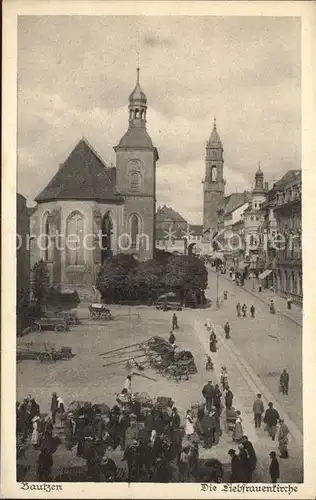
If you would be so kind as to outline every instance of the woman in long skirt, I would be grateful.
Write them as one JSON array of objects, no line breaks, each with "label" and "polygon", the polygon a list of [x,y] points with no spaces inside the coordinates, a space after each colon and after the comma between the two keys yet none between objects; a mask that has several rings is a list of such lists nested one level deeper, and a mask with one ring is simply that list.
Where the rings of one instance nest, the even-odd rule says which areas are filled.
[{"label": "woman in long skirt", "polygon": [[32,425],[33,427],[31,439],[31,443],[34,447],[35,448],[38,446],[39,442],[39,429],[38,431],[40,417],[36,416],[32,419]]},{"label": "woman in long skirt", "polygon": [[234,429],[232,439],[233,437],[233,441],[237,442],[241,442],[242,438],[244,434],[242,424],[242,418],[239,410],[235,413],[237,414],[237,418],[235,423],[235,427]]},{"label": "woman in long skirt", "polygon": [[195,432],[194,426],[194,422],[192,414],[193,413],[189,410],[187,410],[187,413],[185,423],[185,435],[188,437],[192,436]]}]

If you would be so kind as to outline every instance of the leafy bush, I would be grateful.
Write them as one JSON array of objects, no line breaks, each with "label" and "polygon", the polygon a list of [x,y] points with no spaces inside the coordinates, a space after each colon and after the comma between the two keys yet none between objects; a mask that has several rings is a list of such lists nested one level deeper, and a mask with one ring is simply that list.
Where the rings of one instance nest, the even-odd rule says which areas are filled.
[{"label": "leafy bush", "polygon": [[180,298],[182,302],[202,302],[204,295],[203,293],[207,286],[207,271],[204,264],[198,259],[194,257],[169,255],[160,260],[153,259],[143,262],[137,262],[132,256],[126,255],[119,255],[108,261],[101,267],[96,283],[96,287],[100,291],[103,301],[109,303],[129,300],[138,301],[145,303],[151,302],[157,296],[157,289],[161,293],[164,291],[175,291]]}]

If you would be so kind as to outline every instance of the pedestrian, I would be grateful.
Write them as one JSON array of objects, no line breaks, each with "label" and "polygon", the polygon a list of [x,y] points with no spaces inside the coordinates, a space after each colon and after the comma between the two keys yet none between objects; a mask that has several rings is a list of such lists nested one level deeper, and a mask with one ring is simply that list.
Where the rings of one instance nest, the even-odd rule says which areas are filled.
[{"label": "pedestrian", "polygon": [[210,351],[212,352],[216,352],[217,350],[216,343],[217,345],[217,338],[214,330],[212,330],[210,335],[209,342]]},{"label": "pedestrian", "polygon": [[221,400],[222,394],[221,392],[218,384],[216,384],[214,388],[213,404],[216,409],[218,417],[219,415],[220,417],[221,409]]},{"label": "pedestrian", "polygon": [[227,300],[228,296],[228,292],[225,290],[223,294],[224,296],[224,300]]},{"label": "pedestrian", "polygon": [[288,296],[287,299],[287,308],[290,310],[292,306],[292,300],[290,296]]},{"label": "pedestrian", "polygon": [[253,406],[254,420],[255,424],[255,428],[260,428],[261,426],[262,414],[263,416],[264,410],[264,406],[261,398],[261,394],[257,394],[257,399],[254,401]]},{"label": "pedestrian", "polygon": [[177,329],[179,328],[178,323],[178,319],[176,314],[174,312],[172,319],[172,330]]},{"label": "pedestrian", "polygon": [[251,317],[254,318],[255,318],[255,308],[253,304],[250,309]]},{"label": "pedestrian", "polygon": [[54,426],[56,422],[56,416],[58,405],[57,400],[57,396],[56,392],[53,392],[52,397],[51,405],[50,406],[50,410],[52,414],[52,420]]},{"label": "pedestrian", "polygon": [[274,403],[270,402],[268,404],[268,408],[265,413],[264,420],[265,425],[266,423],[266,431],[267,429],[269,435],[272,439],[273,441],[275,440],[276,430],[277,423],[279,419],[279,415],[277,411],[273,408],[273,404]]},{"label": "pedestrian", "polygon": [[238,302],[236,306],[237,316],[238,317],[242,316],[241,315],[241,304]]},{"label": "pedestrian", "polygon": [[141,455],[139,441],[137,440],[133,440],[132,445],[126,448],[123,457],[123,461],[127,460],[128,470],[128,482],[139,482],[141,478]]},{"label": "pedestrian", "polygon": [[226,321],[224,328],[225,334],[225,339],[229,339],[230,337],[230,326],[228,322]]},{"label": "pedestrian", "polygon": [[194,422],[193,417],[191,410],[187,410],[185,425],[185,435],[189,438],[193,436],[195,432],[194,426]]},{"label": "pedestrian", "polygon": [[244,483],[251,482],[248,480],[249,476],[249,459],[248,454],[246,450],[243,445],[244,444],[240,444],[238,447],[239,453],[238,452],[239,466],[239,482]]},{"label": "pedestrian", "polygon": [[208,381],[208,383],[204,386],[202,390],[202,394],[205,399],[206,407],[207,410],[210,411],[213,405],[213,401],[214,393],[215,392],[214,387],[212,383],[212,381]]},{"label": "pedestrian", "polygon": [[35,449],[36,448],[37,448],[39,444],[39,424],[40,418],[39,416],[35,416],[32,420],[32,430],[31,443]]},{"label": "pedestrian", "polygon": [[180,457],[180,461],[179,468],[183,481],[183,482],[187,482],[189,478],[189,473],[190,453],[190,448],[191,447],[187,446],[182,450]]},{"label": "pedestrian", "polygon": [[221,368],[220,382],[223,390],[226,390],[228,386],[228,375],[227,370],[225,365],[224,364]]},{"label": "pedestrian", "polygon": [[128,396],[131,396],[132,392],[132,379],[131,375],[128,375],[126,378],[124,385],[124,389],[126,389]]},{"label": "pedestrian", "polygon": [[271,314],[275,314],[275,308],[273,299],[271,299],[270,302],[270,312]]},{"label": "pedestrian", "polygon": [[238,483],[240,478],[240,462],[235,450],[231,448],[228,452],[228,454],[231,458],[231,467],[230,482],[233,483]]},{"label": "pedestrian", "polygon": [[238,409],[236,412],[237,416],[234,429],[233,432],[232,438],[234,442],[241,442],[243,437],[243,430],[241,413]]},{"label": "pedestrian", "polygon": [[279,463],[276,457],[276,453],[273,451],[271,451],[269,455],[271,460],[270,464],[269,469],[271,480],[272,483],[276,483],[280,476]]},{"label": "pedestrian", "polygon": [[243,436],[242,441],[243,446],[246,451],[248,455],[248,482],[252,482],[252,476],[257,464],[257,457],[253,446],[251,442],[249,441],[247,436]]},{"label": "pedestrian", "polygon": [[285,395],[288,395],[289,379],[289,375],[286,369],[284,369],[280,377],[280,388],[281,392]]},{"label": "pedestrian", "polygon": [[243,304],[242,309],[243,317],[246,317],[247,313],[247,308],[246,304]]},{"label": "pedestrian", "polygon": [[226,409],[230,410],[232,408],[233,400],[233,394],[229,387],[230,386],[227,386],[225,394],[225,405]]},{"label": "pedestrian", "polygon": [[288,438],[289,430],[287,425],[285,424],[283,419],[280,419],[279,422],[280,424],[278,436],[279,448],[280,454],[280,458],[288,458]]},{"label": "pedestrian", "polygon": [[174,334],[172,333],[174,332],[170,332],[170,335],[168,340],[170,344],[174,344],[176,340],[176,338]]}]

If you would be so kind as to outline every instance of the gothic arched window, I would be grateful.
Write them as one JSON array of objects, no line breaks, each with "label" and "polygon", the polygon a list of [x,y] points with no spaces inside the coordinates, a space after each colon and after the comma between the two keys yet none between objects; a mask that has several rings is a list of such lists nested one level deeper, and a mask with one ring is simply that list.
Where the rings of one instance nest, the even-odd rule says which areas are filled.
[{"label": "gothic arched window", "polygon": [[136,192],[140,191],[141,187],[141,174],[138,172],[132,172],[130,175],[130,190],[134,192]]},{"label": "gothic arched window", "polygon": [[52,229],[50,219],[50,214],[51,213],[47,212],[43,215],[43,222],[42,226],[43,236],[42,241],[44,253],[44,259],[47,263],[48,262],[52,261],[54,257],[52,235]]},{"label": "gothic arched window", "polygon": [[102,230],[102,240],[101,259],[102,264],[107,258],[112,256],[112,241],[113,227],[113,223],[111,218],[110,213],[106,213],[102,220],[101,228]]},{"label": "gothic arched window", "polygon": [[66,243],[66,261],[68,265],[80,265],[84,264],[84,247],[83,243],[84,235],[84,218],[82,214],[78,212],[72,212],[68,217],[66,223],[66,232],[67,236]]},{"label": "gothic arched window", "polygon": [[137,107],[135,110],[135,119],[139,118],[139,110]]},{"label": "gothic arched window", "polygon": [[216,182],[217,180],[217,168],[216,166],[212,166],[211,171],[211,182]]},{"label": "gothic arched window", "polygon": [[136,214],[135,213],[130,216],[130,228],[131,246],[132,248],[136,248],[138,241],[140,233],[140,217]]},{"label": "gothic arched window", "polygon": [[141,119],[144,119],[145,117],[145,112],[144,108],[141,112]]}]

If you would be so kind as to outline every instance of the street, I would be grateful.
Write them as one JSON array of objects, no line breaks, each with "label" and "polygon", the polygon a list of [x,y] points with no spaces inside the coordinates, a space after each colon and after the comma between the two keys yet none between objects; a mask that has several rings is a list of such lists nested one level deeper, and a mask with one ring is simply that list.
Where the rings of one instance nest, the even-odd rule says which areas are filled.
[{"label": "street", "polygon": [[[262,392],[265,408],[271,399],[290,428],[291,436],[289,447],[290,459],[281,462],[281,482],[302,482],[302,439],[301,432],[302,420],[301,397],[301,333],[299,327],[289,320],[278,315],[270,316],[268,306],[220,276],[219,281],[220,308],[216,310],[216,275],[210,270],[207,294],[213,301],[212,308],[195,310],[186,309],[178,313],[180,329],[176,331],[176,342],[181,349],[187,349],[193,352],[198,371],[189,381],[177,382],[168,380],[148,367],[144,374],[155,379],[151,380],[138,376],[133,377],[133,391],[149,393],[152,398],[163,395],[173,397],[183,423],[186,411],[192,404],[203,400],[201,391],[208,379],[218,382],[221,366],[225,364],[228,371],[228,379],[234,395],[234,406],[242,412],[244,432],[255,447],[258,457],[258,465],[253,478],[254,482],[269,482],[269,451],[277,449],[277,442],[273,443],[264,433],[263,428],[255,431],[253,422],[252,405],[257,392]],[[89,320],[87,308],[79,307],[79,313],[83,319],[83,324],[73,328],[67,333],[44,332],[30,334],[25,341],[49,340],[59,345],[70,345],[76,354],[73,360],[44,364],[33,361],[23,361],[17,365],[17,394],[18,400],[31,393],[41,406],[41,411],[49,411],[51,393],[55,391],[62,396],[67,406],[72,400],[84,400],[114,405],[115,394],[121,390],[128,370],[124,363],[104,367],[105,361],[98,355],[106,351],[148,339],[155,334],[168,339],[171,325],[171,313],[159,311],[152,307],[141,306],[132,308],[113,306],[115,320],[107,323]],[[232,442],[232,437],[224,432],[218,445],[209,450],[200,449],[201,457],[216,457],[225,464],[229,463],[228,450],[237,445]],[[214,372],[205,372],[206,355],[209,351],[208,336],[204,324],[207,317],[215,327],[218,339],[218,351],[212,355]],[[237,318],[235,308],[237,301],[256,306],[256,319]],[[280,371],[287,366],[290,373],[290,388],[288,397],[278,393],[278,382]],[[77,459],[72,453],[63,451],[56,454],[56,459],[68,464]],[[226,321],[230,322],[232,339],[224,340],[223,327]],[[228,290],[228,299],[223,301],[223,290]],[[114,356],[110,361],[126,358]]]}]

